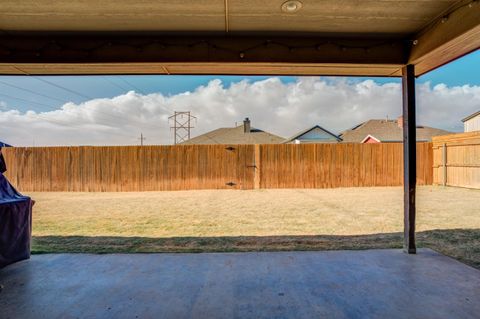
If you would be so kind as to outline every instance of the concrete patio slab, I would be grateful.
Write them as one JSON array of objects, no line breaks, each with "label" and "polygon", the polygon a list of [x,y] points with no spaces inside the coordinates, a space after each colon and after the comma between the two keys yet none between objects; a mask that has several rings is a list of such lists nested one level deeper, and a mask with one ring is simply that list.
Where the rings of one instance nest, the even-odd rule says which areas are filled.
[{"label": "concrete patio slab", "polygon": [[480,271],[430,250],[422,248],[417,255],[408,255],[398,250],[303,252],[215,253],[191,254],[113,254],[109,255],[67,254],[34,255],[31,259],[0,269],[0,284],[4,286],[0,293],[0,318],[242,318],[475,318],[480,318]]}]

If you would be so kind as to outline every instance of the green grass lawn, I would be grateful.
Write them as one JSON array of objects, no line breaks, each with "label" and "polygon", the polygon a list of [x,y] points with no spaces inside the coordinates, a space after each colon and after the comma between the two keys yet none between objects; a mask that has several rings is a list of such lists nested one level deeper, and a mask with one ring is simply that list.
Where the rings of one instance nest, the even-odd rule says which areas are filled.
[{"label": "green grass lawn", "polygon": [[[362,249],[375,248],[401,248],[403,223],[402,201],[403,196],[401,187],[374,188],[253,190],[249,191],[217,190],[127,193],[29,193],[37,202],[34,208],[32,253],[59,252],[90,252],[94,253],[244,251]],[[431,248],[480,269],[480,190],[430,186],[419,188],[417,203],[418,210],[417,227],[418,246]]]}]

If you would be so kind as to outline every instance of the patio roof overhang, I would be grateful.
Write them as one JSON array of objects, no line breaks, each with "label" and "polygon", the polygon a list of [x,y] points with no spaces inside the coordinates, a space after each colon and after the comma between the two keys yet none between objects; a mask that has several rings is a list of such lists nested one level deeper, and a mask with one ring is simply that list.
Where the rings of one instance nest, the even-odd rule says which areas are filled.
[{"label": "patio roof overhang", "polygon": [[420,75],[475,50],[480,47],[480,2],[475,0],[371,1],[302,0],[297,4],[298,12],[282,12],[283,1],[226,0],[144,1],[110,0],[101,2],[90,0],[73,3],[69,1],[26,0],[22,1],[4,0],[0,5],[0,74],[230,74],[402,76],[401,67],[407,64],[415,64],[415,76]]}]

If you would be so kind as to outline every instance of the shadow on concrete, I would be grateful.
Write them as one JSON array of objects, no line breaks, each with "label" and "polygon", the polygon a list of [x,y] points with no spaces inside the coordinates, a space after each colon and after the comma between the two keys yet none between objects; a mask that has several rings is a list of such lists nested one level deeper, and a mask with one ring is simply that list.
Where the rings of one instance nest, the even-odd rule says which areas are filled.
[{"label": "shadow on concrete", "polygon": [[0,295],[1,318],[35,319],[40,318],[171,318],[175,319],[190,318],[291,318],[300,319],[323,318],[420,318],[477,319],[480,312],[480,271],[428,249],[419,249],[418,255],[407,255],[396,249],[373,249],[368,250],[318,252],[292,251],[281,253],[150,254],[53,254],[33,255],[32,260],[11,265],[0,271],[0,281],[4,287]]},{"label": "shadow on concrete", "polygon": [[[403,233],[380,233],[376,234],[344,236],[335,235],[275,236],[238,236],[200,237],[178,237],[162,238],[140,237],[102,236],[34,236],[32,240],[32,253],[36,254],[43,253],[150,253],[173,252],[235,252],[258,251],[283,251],[298,250],[302,251],[315,250],[350,250],[396,248],[402,248]],[[451,229],[447,230],[430,230],[417,233],[417,246],[422,247],[427,247],[480,269],[480,229]]]}]

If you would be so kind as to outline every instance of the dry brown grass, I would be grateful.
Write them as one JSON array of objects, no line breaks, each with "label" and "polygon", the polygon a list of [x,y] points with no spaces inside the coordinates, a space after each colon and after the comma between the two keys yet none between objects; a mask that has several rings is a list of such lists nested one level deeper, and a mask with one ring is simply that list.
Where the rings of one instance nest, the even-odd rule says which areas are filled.
[{"label": "dry brown grass", "polygon": [[[401,232],[403,228],[402,187],[383,187],[379,188],[310,189],[292,189],[237,191],[220,190],[128,193],[29,193],[36,201],[33,223],[33,252],[67,251],[98,252],[218,251],[275,250],[298,249],[349,249],[401,247]],[[420,245],[434,248],[474,265],[480,265],[480,190],[430,186],[419,188],[417,229]]]}]

